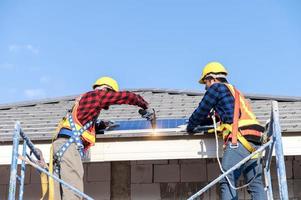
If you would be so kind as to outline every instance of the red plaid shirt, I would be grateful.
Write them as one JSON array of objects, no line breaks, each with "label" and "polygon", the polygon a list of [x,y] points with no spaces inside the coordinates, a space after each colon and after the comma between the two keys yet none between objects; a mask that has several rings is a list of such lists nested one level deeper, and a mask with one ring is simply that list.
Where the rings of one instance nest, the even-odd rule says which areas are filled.
[{"label": "red plaid shirt", "polygon": [[79,121],[82,125],[84,125],[91,120],[95,121],[100,113],[102,109],[108,109],[110,105],[121,104],[135,105],[147,110],[148,104],[141,96],[131,92],[125,91],[118,92],[101,90],[93,90],[82,95],[79,104],[77,111],[77,117]]}]

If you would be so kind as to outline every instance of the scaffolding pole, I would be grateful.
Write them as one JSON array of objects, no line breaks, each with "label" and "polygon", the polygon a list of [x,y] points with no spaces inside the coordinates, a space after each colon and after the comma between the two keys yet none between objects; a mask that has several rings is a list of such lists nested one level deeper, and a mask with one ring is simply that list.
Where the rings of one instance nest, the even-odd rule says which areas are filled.
[{"label": "scaffolding pole", "polygon": [[10,175],[10,180],[9,191],[9,195],[8,200],[15,200],[16,187],[17,175],[18,154],[19,139],[20,125],[18,121],[15,125],[14,129],[13,142],[12,157]]},{"label": "scaffolding pole", "polygon": [[273,135],[275,142],[275,143],[276,165],[278,178],[279,190],[280,199],[284,200],[288,200],[288,193],[287,184],[286,173],[284,157],[281,130],[279,120],[279,116],[278,103],[274,101],[272,102],[273,108],[273,112],[272,112],[274,123],[272,124],[273,126]]},{"label": "scaffolding pole", "polygon": [[[25,173],[26,167],[25,163],[27,163],[38,170],[40,173],[44,173],[48,175],[48,177],[51,177],[56,181],[60,183],[65,187],[72,191],[78,196],[88,200],[92,200],[94,199],[64,181],[58,178],[58,177],[51,174],[45,169],[41,167],[32,161],[32,159],[26,152],[27,146],[36,158],[37,160],[41,160],[41,156],[34,146],[34,145],[22,130],[19,122],[16,122],[14,130],[13,140],[12,157],[10,176],[9,195],[8,200],[15,200],[16,192],[17,180],[18,180],[20,184],[18,200],[23,200]],[[23,138],[23,146],[22,155],[19,155],[18,151],[20,136]],[[18,176],[17,169],[18,163],[18,159],[22,160],[21,165],[21,176]],[[26,157],[27,155],[28,159]]]},{"label": "scaffolding pole", "polygon": [[[21,178],[20,183],[19,196],[19,200],[23,200],[24,189],[25,175],[26,168],[25,161],[22,160],[21,169]],[[26,141],[24,141],[23,146],[22,156],[26,157],[24,156],[26,156],[26,145],[27,145]]]},{"label": "scaffolding pole", "polygon": [[[263,163],[264,165],[264,170],[263,168],[265,184],[265,189],[267,193],[267,199],[269,200],[273,200],[273,194],[272,187],[271,176],[270,169],[272,156],[274,144],[274,142],[266,149],[265,155],[263,160],[267,161]],[[276,140],[272,140],[274,141]]]}]

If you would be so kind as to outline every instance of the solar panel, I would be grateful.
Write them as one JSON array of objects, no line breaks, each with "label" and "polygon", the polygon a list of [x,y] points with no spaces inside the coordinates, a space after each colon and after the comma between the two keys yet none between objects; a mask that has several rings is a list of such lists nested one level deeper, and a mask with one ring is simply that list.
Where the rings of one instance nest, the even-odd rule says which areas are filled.
[{"label": "solar panel", "polygon": [[[150,121],[144,120],[132,120],[128,121],[115,121],[116,127],[113,127],[109,130],[111,131],[124,130],[136,130],[151,129],[151,126]],[[186,124],[186,123],[188,119],[182,118],[180,119],[157,119],[157,129],[164,129],[177,128],[178,126]]]},{"label": "solar panel", "polygon": [[[150,121],[146,120],[131,120],[123,121],[119,120],[121,121],[114,121],[114,126],[110,127],[109,129],[103,130],[97,130],[97,134],[101,134],[120,133],[142,133],[142,132],[146,133],[153,132]],[[176,119],[157,119],[157,126],[155,130],[155,132],[185,132],[188,119],[186,118],[180,118]],[[214,128],[211,126],[198,126],[196,132],[196,133],[200,133],[201,132],[206,131],[210,128]]]}]

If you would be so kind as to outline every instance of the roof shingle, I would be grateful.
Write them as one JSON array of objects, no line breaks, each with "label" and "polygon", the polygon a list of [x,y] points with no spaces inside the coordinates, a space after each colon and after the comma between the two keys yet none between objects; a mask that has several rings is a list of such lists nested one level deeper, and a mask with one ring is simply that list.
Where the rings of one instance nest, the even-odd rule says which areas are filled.
[{"label": "roof shingle", "polygon": [[[71,108],[76,96],[70,96],[66,97],[10,104],[0,105],[0,142],[12,141],[12,134],[15,121],[20,121],[24,132],[27,133],[32,140],[50,140],[58,122],[65,114],[67,110]],[[143,96],[149,102],[151,107],[155,108],[157,113],[157,118],[188,118],[197,106],[203,95],[203,93],[192,91],[154,89],[139,89],[135,90],[131,90]],[[253,109],[259,121],[264,124],[270,118],[271,100],[279,100],[280,121],[283,133],[294,132],[301,132],[301,98],[295,97],[284,97],[255,95],[245,95],[250,101]],[[100,115],[100,118],[114,120],[126,120],[141,119],[136,107],[125,105],[120,106],[111,106],[109,110],[103,110]]]}]

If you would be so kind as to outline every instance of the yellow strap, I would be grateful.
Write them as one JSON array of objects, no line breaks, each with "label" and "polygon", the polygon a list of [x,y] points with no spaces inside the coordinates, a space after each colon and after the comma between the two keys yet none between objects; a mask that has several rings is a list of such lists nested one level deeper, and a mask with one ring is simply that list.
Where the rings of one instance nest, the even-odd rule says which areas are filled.
[{"label": "yellow strap", "polygon": [[[55,133],[53,135],[52,141],[50,149],[50,153],[49,166],[49,173],[53,175],[53,153],[54,155],[53,150],[53,143],[55,139],[56,139],[61,127],[59,126],[58,126]],[[54,181],[52,177],[49,177],[48,186],[48,191],[49,189],[48,196],[48,200],[54,200]]]},{"label": "yellow strap", "polygon": [[[49,179],[48,182],[48,191],[49,189],[48,196],[48,200],[54,200],[54,181],[52,177],[47,178]],[[50,150],[49,168],[49,173],[53,175],[53,142],[52,142]]]},{"label": "yellow strap", "polygon": [[[46,197],[47,191],[48,193],[48,200],[54,200],[54,183],[53,178],[49,177],[44,173],[42,173],[40,174],[41,182],[42,196],[40,200],[44,200]],[[50,155],[48,171],[51,174],[53,174],[53,145],[51,145],[50,151]]]},{"label": "yellow strap", "polygon": [[[239,131],[237,136],[238,138],[238,139],[245,148],[251,153],[252,153],[257,150],[245,139],[245,138]],[[225,139],[225,137],[227,137],[232,129],[232,125],[230,124],[223,124],[218,127],[217,128],[217,132],[222,132],[223,139]],[[250,159],[255,159],[262,155],[260,154],[262,153],[259,153],[255,155]],[[214,133],[215,129],[210,129],[209,128],[208,133]]]},{"label": "yellow strap", "polygon": [[208,133],[214,133],[215,129],[208,129]]},{"label": "yellow strap", "polygon": [[[91,142],[93,145],[95,142],[95,136],[91,134],[89,130],[85,130],[82,134],[81,136],[86,140]],[[71,127],[68,119],[66,119],[66,117],[62,119],[59,124],[57,128],[57,132],[59,132],[61,128],[66,128],[71,130]],[[80,130],[83,126],[80,126],[82,125],[76,123],[76,120],[75,122],[76,130]]]},{"label": "yellow strap", "polygon": [[[48,191],[48,200],[54,200],[54,181],[52,177],[48,177],[46,174],[42,173],[41,174],[41,181],[42,193],[42,197],[40,200],[46,199],[45,198]],[[49,162],[48,171],[52,176],[53,174],[53,142],[57,135],[58,134],[54,134],[51,145],[50,150],[50,155]]]},{"label": "yellow strap", "polygon": [[[240,132],[237,136],[238,136],[238,139],[247,150],[251,153],[252,153],[257,150],[247,141],[243,135],[242,136]],[[261,155],[261,152],[260,152],[256,154],[250,159],[256,159],[260,157],[261,157],[262,153]]]},{"label": "yellow strap", "polygon": [[238,139],[247,150],[251,153],[252,153],[257,150],[246,140],[244,136],[242,136],[240,132],[238,132],[237,137]]},{"label": "yellow strap", "polygon": [[[252,153],[256,150],[245,138],[239,131],[237,135],[239,141],[240,141],[245,148],[251,153]],[[232,130],[232,126],[229,124],[223,124],[217,128],[220,130],[223,130],[223,138],[224,140],[226,136],[227,137]],[[256,155],[253,157],[254,158]],[[257,156],[258,158],[258,155]]]},{"label": "yellow strap", "polygon": [[44,173],[40,173],[41,182],[42,196],[40,200],[43,200],[45,197],[47,193],[47,188],[48,184],[47,175]]},{"label": "yellow strap", "polygon": [[[56,129],[54,134],[53,135],[50,149],[50,153],[49,164],[48,171],[52,176],[53,174],[53,143],[54,141],[57,137],[60,130],[63,126],[64,122],[67,121],[66,118],[63,118],[59,123]],[[53,178],[49,176],[48,179],[48,200],[54,200],[54,182]],[[47,186],[46,188],[46,193],[47,191]]]}]

